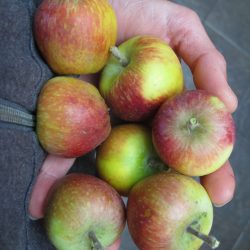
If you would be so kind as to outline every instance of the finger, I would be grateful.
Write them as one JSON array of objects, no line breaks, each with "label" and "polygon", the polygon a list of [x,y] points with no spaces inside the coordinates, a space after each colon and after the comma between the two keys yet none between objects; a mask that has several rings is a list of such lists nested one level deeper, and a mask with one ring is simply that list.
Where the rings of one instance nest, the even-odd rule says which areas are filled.
[{"label": "finger", "polygon": [[169,42],[168,37],[164,34],[166,34],[165,30],[168,23],[169,16],[171,16],[173,3],[165,0],[156,0],[152,1],[148,0],[135,0],[131,1],[115,0],[109,0],[113,7],[116,13],[117,20],[118,26],[118,30],[117,45],[133,37],[140,35],[149,35],[157,37],[163,39],[167,42]]},{"label": "finger", "polygon": [[42,218],[44,215],[44,209],[46,205],[46,198],[48,195],[49,191],[56,181],[64,176],[68,171],[73,164],[76,158],[68,159],[70,158],[64,158],[51,155],[48,155],[44,162],[40,172],[37,178],[32,192],[28,210],[31,218],[36,219]]},{"label": "finger", "polygon": [[112,245],[107,248],[107,250],[118,250],[120,246],[121,241],[120,237],[119,239],[115,241]]},{"label": "finger", "polygon": [[211,199],[215,206],[219,207],[224,205],[231,201],[233,197],[235,190],[235,184],[236,186],[234,174],[231,166],[229,162],[226,162],[221,168],[214,172],[206,176],[201,177],[201,184],[204,186],[208,193]]},{"label": "finger", "polygon": [[191,10],[172,3],[174,7],[173,8],[176,13],[176,17],[172,17],[169,25],[170,29],[169,36],[171,36],[170,44],[181,58],[188,64],[193,74],[195,84],[198,89],[204,89],[214,95],[218,96],[227,106],[230,112],[234,112],[237,107],[237,98],[229,86],[227,81],[226,64],[224,57],[221,54],[215,47],[209,38],[198,16],[195,12]]}]

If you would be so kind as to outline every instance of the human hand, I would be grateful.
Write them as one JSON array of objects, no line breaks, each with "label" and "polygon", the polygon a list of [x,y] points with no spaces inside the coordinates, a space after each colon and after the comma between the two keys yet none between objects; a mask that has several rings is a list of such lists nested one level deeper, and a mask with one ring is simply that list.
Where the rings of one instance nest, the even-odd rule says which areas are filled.
[{"label": "human hand", "polygon": [[[211,41],[205,31],[203,26],[196,13],[187,8],[165,0],[109,0],[116,12],[118,21],[118,44],[136,35],[151,35],[159,37],[165,40],[175,51],[180,58],[183,59],[190,68],[192,72],[195,84],[198,89],[204,89],[217,96],[224,101],[230,112],[234,112],[237,107],[237,98],[230,88],[227,81],[226,64],[224,57],[220,54]],[[29,206],[29,212],[32,217],[37,218],[42,218],[44,214],[44,209],[48,192],[53,184],[59,179],[65,175],[73,164],[75,159],[66,159],[48,155],[44,162],[33,189]],[[206,189],[213,203],[217,206],[221,206],[227,203],[232,199],[235,188],[235,180],[233,171],[229,162],[226,162],[220,169],[213,173],[201,178],[201,182]]]}]

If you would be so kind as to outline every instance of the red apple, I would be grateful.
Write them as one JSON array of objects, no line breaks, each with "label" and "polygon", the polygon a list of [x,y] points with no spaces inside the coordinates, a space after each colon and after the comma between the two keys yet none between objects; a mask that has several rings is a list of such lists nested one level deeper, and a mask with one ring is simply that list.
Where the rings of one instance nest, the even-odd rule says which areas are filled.
[{"label": "red apple", "polygon": [[115,44],[117,35],[117,25],[115,13],[107,0],[44,0],[35,13],[34,28],[35,39],[40,50],[43,56],[54,72],[62,74],[80,74],[95,73],[102,69],[108,59],[110,47]]},{"label": "red apple", "polygon": [[153,123],[153,141],[156,149],[162,160],[172,168],[181,173],[192,176],[200,176],[208,174],[215,171],[223,165],[229,157],[233,149],[235,138],[235,128],[232,116],[228,111],[222,101],[203,90],[188,91],[165,102],[161,107],[155,117]]},{"label": "red apple", "polygon": [[110,120],[107,107],[103,99],[96,88],[92,85],[88,83],[72,77],[56,77],[49,80],[44,86],[38,98],[37,111],[37,124],[36,129],[39,140],[45,150],[52,154],[67,157],[77,157],[91,151],[104,141],[108,136],[111,129]]},{"label": "red apple", "polygon": [[114,47],[110,50],[113,54],[110,58],[102,73],[99,89],[101,93],[114,113],[120,118],[127,121],[140,121],[151,117],[162,103],[168,98],[183,91],[183,75],[181,65],[178,58],[170,47],[163,41],[157,38],[149,36],[139,36],[130,39],[119,46],[119,48]]},{"label": "red apple", "polygon": [[129,195],[127,209],[127,219],[129,231],[135,243],[139,249],[144,250],[162,249],[169,250],[197,250],[204,243],[196,236],[200,237],[213,248],[217,247],[219,243],[213,236],[207,236],[211,228],[213,219],[213,207],[208,195],[205,190],[200,184],[190,177],[174,173],[161,172],[142,180],[133,187]]},{"label": "red apple", "polygon": [[59,250],[80,250],[105,249],[109,246],[115,247],[119,242],[120,237],[125,225],[125,206],[119,194],[110,186],[105,182],[93,176],[82,174],[69,174],[60,180],[52,190],[45,213],[45,225],[48,236],[54,246]]},{"label": "red apple", "polygon": [[97,150],[96,161],[97,169],[100,177],[112,186],[122,195],[127,196],[131,188],[139,181],[148,176],[164,170],[168,170],[168,168],[161,160],[157,154],[152,143],[151,130],[142,125],[136,124],[124,124],[119,126],[113,127],[110,134],[105,142],[103,142]]}]

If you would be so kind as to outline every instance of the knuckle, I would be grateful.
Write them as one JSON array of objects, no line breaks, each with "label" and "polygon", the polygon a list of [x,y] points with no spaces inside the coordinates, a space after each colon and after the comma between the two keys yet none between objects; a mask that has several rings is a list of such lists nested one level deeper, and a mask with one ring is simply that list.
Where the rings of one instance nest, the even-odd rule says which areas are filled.
[{"label": "knuckle", "polygon": [[216,53],[217,51],[218,60],[222,63],[220,64],[226,65],[226,61],[224,56],[221,52],[217,50]]},{"label": "knuckle", "polygon": [[227,69],[226,68],[227,65],[226,60],[224,56],[221,52],[216,49],[214,51],[215,58],[216,58],[218,63],[220,64],[223,69]]},{"label": "knuckle", "polygon": [[186,17],[188,21],[189,19],[189,22],[194,23],[201,22],[199,15],[194,10],[187,8],[185,8],[186,13]]}]

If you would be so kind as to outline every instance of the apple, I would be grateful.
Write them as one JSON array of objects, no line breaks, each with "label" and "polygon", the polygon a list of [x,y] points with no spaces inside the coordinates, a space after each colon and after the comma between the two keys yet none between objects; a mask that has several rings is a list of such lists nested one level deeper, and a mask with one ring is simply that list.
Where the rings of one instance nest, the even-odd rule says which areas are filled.
[{"label": "apple", "polygon": [[180,62],[173,50],[163,41],[155,37],[149,36],[137,36],[126,41],[118,47],[111,47],[112,54],[102,72],[99,87],[100,92],[115,114],[120,118],[126,121],[141,121],[152,117],[157,109],[166,99],[183,91],[183,74]]},{"label": "apple", "polygon": [[202,185],[190,177],[175,173],[170,173],[162,172],[146,178],[136,184],[131,190],[128,198],[127,211],[127,218],[128,228],[133,240],[139,249],[148,250],[156,249],[175,250],[197,250],[202,245],[203,240],[213,248],[217,247],[220,243],[214,237],[208,235],[212,226],[213,216],[213,208],[208,195]]},{"label": "apple", "polygon": [[183,174],[193,176],[202,176],[213,172],[222,166],[229,157],[233,149],[235,138],[235,126],[232,116],[222,101],[218,97],[214,96],[203,90],[191,90],[183,93],[167,101],[161,106],[154,119],[152,131],[154,144],[156,149],[162,160],[172,168]]},{"label": "apple", "polygon": [[118,191],[121,195],[126,196],[128,195],[130,190],[135,183],[148,176],[156,173],[160,171],[167,170],[168,168],[160,159],[155,150],[152,142],[151,131],[150,129],[142,125],[136,124],[124,124],[112,128],[111,132],[108,138],[98,147],[96,157],[96,164],[99,177],[106,181]]},{"label": "apple", "polygon": [[48,237],[57,250],[100,250],[112,245],[114,246],[119,244],[119,239],[124,228],[125,224],[125,206],[119,194],[107,183],[96,177],[84,174],[68,174],[60,180],[52,189],[45,212],[45,226]]},{"label": "apple", "polygon": [[109,49],[116,43],[117,33],[117,23],[114,11],[107,0],[75,0],[71,1],[67,0],[43,0],[35,13],[34,26],[34,37],[41,52],[46,61],[54,72],[61,74],[82,74],[95,73],[101,70],[107,61],[109,56]]},{"label": "apple", "polygon": [[98,91],[93,85],[78,79],[71,77],[54,77],[47,82],[42,89],[38,97],[36,129],[39,140],[44,149],[51,154],[67,157],[77,157],[83,155],[97,147],[100,144],[108,137],[111,129],[110,120],[107,106]]}]

